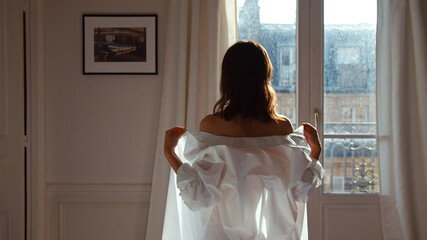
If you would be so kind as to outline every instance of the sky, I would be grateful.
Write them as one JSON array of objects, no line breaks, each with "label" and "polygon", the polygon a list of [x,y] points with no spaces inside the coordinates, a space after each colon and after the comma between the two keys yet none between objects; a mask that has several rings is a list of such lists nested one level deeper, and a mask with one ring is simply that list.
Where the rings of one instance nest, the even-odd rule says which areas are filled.
[{"label": "sky", "polygon": [[[367,23],[376,24],[376,0],[324,0],[324,18],[325,24],[350,24]],[[275,23],[290,24],[295,23],[296,13],[296,0],[259,0],[260,12],[260,19],[261,23]],[[245,0],[237,0],[238,7],[240,7],[244,4]]]}]

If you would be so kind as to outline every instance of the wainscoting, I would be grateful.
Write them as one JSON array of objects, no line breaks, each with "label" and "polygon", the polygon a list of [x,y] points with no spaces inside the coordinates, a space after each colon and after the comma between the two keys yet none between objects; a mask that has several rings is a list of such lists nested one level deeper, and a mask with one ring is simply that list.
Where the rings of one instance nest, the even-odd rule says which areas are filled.
[{"label": "wainscoting", "polygon": [[105,184],[50,184],[48,187],[48,239],[69,240],[75,239],[84,240],[102,239],[105,240],[125,239],[130,240],[139,240],[145,238],[151,188],[151,185],[113,184],[109,185]]},{"label": "wainscoting", "polygon": [[352,240],[364,239],[371,240],[378,240],[382,238],[380,222],[379,208],[378,204],[359,204],[355,205],[351,204],[325,204],[323,207],[323,215],[324,219],[323,226],[323,239],[328,240],[343,240],[341,239]]}]

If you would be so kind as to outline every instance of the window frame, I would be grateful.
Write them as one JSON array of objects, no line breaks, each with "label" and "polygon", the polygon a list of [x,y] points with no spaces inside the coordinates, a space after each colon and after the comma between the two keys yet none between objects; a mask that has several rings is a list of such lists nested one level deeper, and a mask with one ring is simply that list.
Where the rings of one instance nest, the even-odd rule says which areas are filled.
[{"label": "window frame", "polygon": [[[324,93],[323,89],[324,81],[324,19],[323,21],[324,5],[323,0],[297,0],[297,73],[296,99],[297,119],[297,123],[309,122],[316,126],[319,130],[319,136],[323,145],[325,139],[332,138],[376,138],[376,134],[324,134],[324,124],[322,120],[324,116],[323,106],[324,102]],[[308,223],[310,227],[309,236],[309,240],[326,239],[327,234],[323,224],[318,224],[325,220],[325,208],[344,204],[348,206],[372,205],[379,209],[379,194],[371,194],[323,193],[323,185],[314,191],[307,205],[308,213]],[[299,94],[303,92],[310,93],[308,98],[306,94]],[[324,166],[323,155],[320,160]]]}]

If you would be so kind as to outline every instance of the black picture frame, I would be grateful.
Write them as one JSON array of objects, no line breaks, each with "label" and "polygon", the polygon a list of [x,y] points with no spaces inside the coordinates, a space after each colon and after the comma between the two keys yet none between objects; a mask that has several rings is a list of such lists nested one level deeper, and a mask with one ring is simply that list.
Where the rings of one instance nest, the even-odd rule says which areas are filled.
[{"label": "black picture frame", "polygon": [[157,14],[121,15],[82,14],[83,35],[83,74],[145,74],[154,75],[158,74],[157,45]]}]

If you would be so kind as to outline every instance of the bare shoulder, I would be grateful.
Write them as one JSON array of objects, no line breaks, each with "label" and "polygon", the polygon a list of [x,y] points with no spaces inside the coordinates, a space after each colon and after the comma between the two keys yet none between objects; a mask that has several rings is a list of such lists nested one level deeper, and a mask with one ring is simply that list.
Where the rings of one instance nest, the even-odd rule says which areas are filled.
[{"label": "bare shoulder", "polygon": [[276,122],[272,120],[267,122],[259,120],[251,119],[240,119],[226,120],[219,115],[221,114],[211,114],[203,118],[200,123],[199,128],[200,131],[207,132],[212,134],[224,136],[239,137],[257,137],[262,136],[283,135],[287,135],[293,132],[293,128],[290,120],[282,115]]},{"label": "bare shoulder", "polygon": [[202,131],[206,132],[210,132],[214,131],[215,127],[216,125],[217,127],[218,122],[221,121],[221,117],[219,115],[215,114],[211,114],[206,116],[201,120],[201,121],[199,125],[199,130]]},{"label": "bare shoulder", "polygon": [[280,115],[280,117],[281,119],[277,121],[277,126],[283,133],[285,135],[292,133],[294,130],[291,121],[286,117],[282,115]]}]

